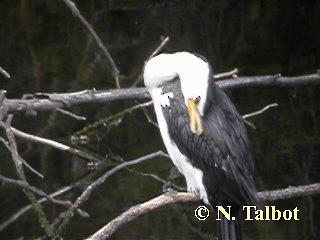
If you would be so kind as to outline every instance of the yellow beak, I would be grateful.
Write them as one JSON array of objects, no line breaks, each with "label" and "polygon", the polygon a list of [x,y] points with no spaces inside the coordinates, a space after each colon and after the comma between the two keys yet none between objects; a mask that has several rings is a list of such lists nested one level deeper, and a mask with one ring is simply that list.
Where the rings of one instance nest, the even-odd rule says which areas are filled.
[{"label": "yellow beak", "polygon": [[189,115],[190,121],[190,128],[193,134],[201,135],[203,131],[203,126],[201,121],[201,117],[198,109],[194,99],[193,98],[189,98],[187,107]]}]

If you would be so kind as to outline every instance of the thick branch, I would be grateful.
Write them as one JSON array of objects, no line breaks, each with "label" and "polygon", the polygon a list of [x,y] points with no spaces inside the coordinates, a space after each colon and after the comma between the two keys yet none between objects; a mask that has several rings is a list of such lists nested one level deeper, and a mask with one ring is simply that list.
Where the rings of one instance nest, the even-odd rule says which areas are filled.
[{"label": "thick branch", "polygon": [[294,87],[304,85],[316,84],[320,84],[320,74],[316,72],[316,74],[305,75],[293,77],[284,77],[279,74],[274,75],[260,76],[244,77],[240,77],[232,79],[225,80],[217,82],[218,86],[224,89],[228,89],[244,87],[252,87],[269,86],[290,87]]},{"label": "thick branch", "polygon": [[[162,206],[179,202],[193,202],[200,201],[200,198],[198,196],[191,193],[182,192],[168,192],[141,204],[132,207],[117,217],[100,229],[95,233],[87,239],[95,239],[99,240],[108,238],[117,230],[122,226],[127,223],[142,215],[152,211]],[[316,184],[284,188],[286,189],[275,190],[259,192],[258,196],[260,200],[265,200],[272,201],[276,200],[293,198],[298,197],[308,196],[320,193],[320,183],[314,183]]]},{"label": "thick branch", "polygon": [[[137,100],[150,99],[150,95],[145,88],[130,88],[128,89],[114,89],[103,91],[87,90],[70,93],[39,93],[34,95],[35,99],[26,99],[22,100],[14,99],[4,99],[3,104],[0,108],[0,117],[6,116],[8,113],[23,112],[32,114],[38,111],[53,110],[59,108],[70,107],[74,105],[89,103],[104,103],[119,100]],[[244,87],[272,86],[287,87],[315,84],[320,84],[320,74],[313,74],[294,77],[283,77],[279,75],[261,76],[245,77],[241,77],[218,81],[217,85],[224,89],[230,89]]]},{"label": "thick branch", "polygon": [[313,184],[297,186],[290,186],[286,188],[277,190],[265,191],[259,192],[258,195],[260,200],[269,201],[281,200],[294,198],[299,197],[304,197],[313,195],[318,194],[320,194],[320,183],[315,183]]},{"label": "thick branch", "polygon": [[178,202],[182,202],[199,201],[199,197],[190,193],[178,193],[168,192],[141,204],[132,207],[114,219],[87,239],[104,239],[108,238],[119,228],[126,223],[131,221],[137,217],[152,211],[162,206]]}]

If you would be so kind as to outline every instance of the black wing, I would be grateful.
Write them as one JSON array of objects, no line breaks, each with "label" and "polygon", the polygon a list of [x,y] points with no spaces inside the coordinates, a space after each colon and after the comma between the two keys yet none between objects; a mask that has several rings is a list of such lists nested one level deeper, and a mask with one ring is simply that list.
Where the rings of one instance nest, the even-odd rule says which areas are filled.
[{"label": "black wing", "polygon": [[163,91],[169,91],[173,92],[174,96],[170,101],[170,108],[163,108],[163,112],[168,125],[170,137],[174,140],[180,151],[189,158],[194,167],[202,170],[204,174],[203,180],[210,202],[215,203],[222,202],[241,205],[246,204],[254,204],[256,201],[256,191],[253,176],[253,163],[247,133],[241,117],[228,97],[216,84],[210,82],[208,92],[208,96],[205,111],[205,115],[202,120],[204,131],[200,136],[192,133],[189,124],[189,118],[186,106],[183,99],[179,81],[174,82],[176,83],[163,88]]}]

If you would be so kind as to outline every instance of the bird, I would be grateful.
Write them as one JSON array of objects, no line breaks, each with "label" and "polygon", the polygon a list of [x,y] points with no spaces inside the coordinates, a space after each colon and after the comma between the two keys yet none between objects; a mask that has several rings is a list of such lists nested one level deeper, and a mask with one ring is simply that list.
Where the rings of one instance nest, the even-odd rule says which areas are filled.
[{"label": "bird", "polygon": [[185,178],[188,192],[197,194],[206,205],[226,207],[230,206],[233,220],[229,220],[224,217],[218,223],[218,239],[225,240],[241,239],[241,233],[239,223],[238,214],[242,206],[257,204],[257,194],[254,177],[254,165],[247,133],[243,119],[225,92],[215,83],[210,63],[203,56],[185,51],[169,53],[161,53],[147,60],[143,72],[144,83],[152,98],[158,124],[164,144],[173,163],[179,171]]}]

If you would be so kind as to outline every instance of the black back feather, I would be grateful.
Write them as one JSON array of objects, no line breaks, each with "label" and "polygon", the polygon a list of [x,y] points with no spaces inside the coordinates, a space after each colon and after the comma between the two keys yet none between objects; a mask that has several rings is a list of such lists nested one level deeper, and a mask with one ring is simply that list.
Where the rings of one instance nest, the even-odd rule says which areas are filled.
[{"label": "black back feather", "polygon": [[170,101],[170,107],[163,107],[163,113],[167,123],[170,136],[174,141],[179,149],[189,160],[193,166],[203,171],[203,182],[207,192],[210,203],[214,205],[221,203],[238,206],[255,204],[257,198],[253,175],[254,168],[247,134],[242,118],[237,111],[227,95],[214,83],[210,78],[205,108],[205,113],[202,118],[202,122],[204,130],[201,136],[192,133],[189,124],[189,118],[187,110],[181,90],[180,81],[178,80],[165,85],[162,88],[163,93],[168,92],[172,92],[174,96]]}]

